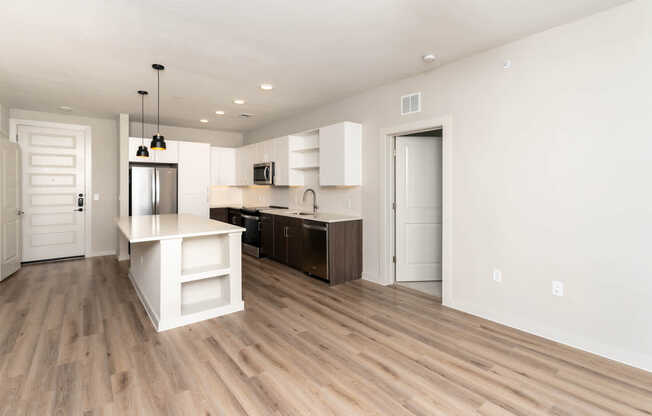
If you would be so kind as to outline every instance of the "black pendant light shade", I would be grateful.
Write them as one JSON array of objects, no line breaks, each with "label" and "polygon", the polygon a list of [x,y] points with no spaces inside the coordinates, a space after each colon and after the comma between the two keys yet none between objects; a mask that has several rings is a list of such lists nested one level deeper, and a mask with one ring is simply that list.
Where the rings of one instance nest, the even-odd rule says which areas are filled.
[{"label": "black pendant light shade", "polygon": [[158,64],[153,64],[151,67],[157,71],[157,133],[154,135],[150,144],[151,149],[156,150],[166,150],[166,144],[164,138],[160,133],[160,72],[166,68],[162,65]]},{"label": "black pendant light shade", "polygon": [[157,133],[153,137],[151,142],[150,145],[153,150],[165,150],[166,148],[166,144],[164,140],[164,136],[161,135]]},{"label": "black pendant light shade", "polygon": [[147,91],[139,90],[137,94],[141,95],[141,138],[142,142],[137,151],[136,156],[142,158],[149,158],[149,153],[147,148],[144,144],[144,98],[148,93]]}]

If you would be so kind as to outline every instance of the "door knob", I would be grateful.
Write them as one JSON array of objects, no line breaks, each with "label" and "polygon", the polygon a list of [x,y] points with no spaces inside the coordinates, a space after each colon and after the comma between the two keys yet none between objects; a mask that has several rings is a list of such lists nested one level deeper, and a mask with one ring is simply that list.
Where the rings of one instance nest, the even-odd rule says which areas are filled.
[{"label": "door knob", "polygon": [[78,212],[76,211],[81,212],[83,211],[83,208],[76,208],[78,209],[73,209],[73,211]]},{"label": "door knob", "polygon": [[17,215],[19,215],[19,216],[24,214],[24,211],[21,209],[17,209]]}]

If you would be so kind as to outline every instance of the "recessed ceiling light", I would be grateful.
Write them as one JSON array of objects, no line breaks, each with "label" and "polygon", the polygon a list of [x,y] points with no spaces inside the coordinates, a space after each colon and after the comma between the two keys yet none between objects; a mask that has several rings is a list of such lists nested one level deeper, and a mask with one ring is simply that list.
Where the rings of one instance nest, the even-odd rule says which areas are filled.
[{"label": "recessed ceiling light", "polygon": [[245,104],[245,100],[241,99],[235,99],[234,98],[233,103],[236,104],[240,105]]},{"label": "recessed ceiling light", "polygon": [[200,119],[199,121],[202,123],[208,123],[208,120],[206,119]]},{"label": "recessed ceiling light", "polygon": [[432,54],[427,54],[422,57],[423,61],[427,63],[431,63],[435,61],[437,59],[436,55]]},{"label": "recessed ceiling light", "polygon": [[264,83],[259,85],[262,90],[264,90],[268,91],[273,89],[273,85],[269,83]]},{"label": "recessed ceiling light", "polygon": [[223,115],[226,113],[222,110],[217,110],[215,113],[218,115]]},{"label": "recessed ceiling light", "polygon": [[65,106],[60,106],[59,109],[63,111],[69,112],[72,111],[72,107],[68,106],[63,105]]}]

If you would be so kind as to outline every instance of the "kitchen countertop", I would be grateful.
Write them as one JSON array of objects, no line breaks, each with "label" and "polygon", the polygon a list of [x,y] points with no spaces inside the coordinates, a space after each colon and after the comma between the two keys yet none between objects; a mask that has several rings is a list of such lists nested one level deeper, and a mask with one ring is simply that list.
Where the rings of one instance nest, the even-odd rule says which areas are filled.
[{"label": "kitchen countertop", "polygon": [[270,214],[304,219],[314,221],[329,223],[344,222],[349,221],[362,220],[361,216],[319,212],[315,215],[311,214],[307,215],[298,215],[298,210],[288,209],[261,209],[260,212]]},{"label": "kitchen countertop", "polygon": [[243,228],[229,224],[189,214],[166,214],[162,215],[128,216],[116,218],[116,222],[120,230],[131,243],[135,243],[168,239],[194,237],[212,235],[225,234],[245,231]]},{"label": "kitchen countertop", "polygon": [[227,208],[240,209],[244,206],[243,205],[235,203],[230,203],[232,204],[210,204],[209,207],[212,208]]}]

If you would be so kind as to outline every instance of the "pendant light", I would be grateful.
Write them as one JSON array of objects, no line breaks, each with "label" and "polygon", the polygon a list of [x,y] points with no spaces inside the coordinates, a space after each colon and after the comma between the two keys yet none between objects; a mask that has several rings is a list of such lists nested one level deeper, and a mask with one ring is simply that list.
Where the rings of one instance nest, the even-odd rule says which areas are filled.
[{"label": "pendant light", "polygon": [[144,98],[149,92],[142,90],[137,91],[141,96],[141,144],[137,151],[136,156],[142,158],[149,158],[149,153],[147,148],[144,144]]},{"label": "pendant light", "polygon": [[152,150],[166,150],[166,144],[164,138],[160,133],[160,72],[166,68],[162,65],[158,64],[153,64],[151,67],[157,71],[157,133],[153,137],[150,146]]}]

